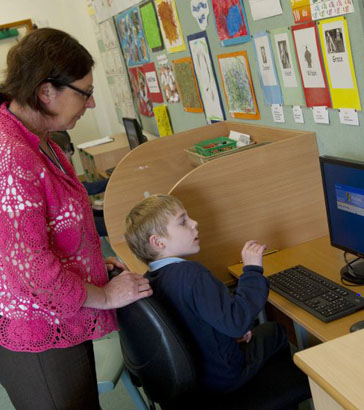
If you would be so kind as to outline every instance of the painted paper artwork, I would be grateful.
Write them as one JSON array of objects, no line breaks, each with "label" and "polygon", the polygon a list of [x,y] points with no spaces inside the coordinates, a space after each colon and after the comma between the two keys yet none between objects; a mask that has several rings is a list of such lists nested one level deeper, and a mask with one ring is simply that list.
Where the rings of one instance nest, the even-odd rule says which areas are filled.
[{"label": "painted paper artwork", "polygon": [[153,52],[163,50],[163,42],[160,31],[157,18],[156,13],[153,2],[150,0],[140,6],[140,12],[142,20],[146,38],[149,46]]},{"label": "painted paper artwork", "polygon": [[154,115],[156,120],[159,133],[159,136],[162,137],[168,136],[173,134],[172,126],[171,125],[167,107],[165,106],[167,105],[161,105],[154,107]]},{"label": "painted paper artwork", "polygon": [[353,63],[346,19],[342,17],[319,21],[319,29],[321,45],[323,52],[324,61],[329,85],[333,108],[349,108],[361,110],[360,98]]},{"label": "painted paper artwork", "polygon": [[175,3],[175,0],[155,0],[156,10],[157,8],[157,14],[164,42],[166,48],[169,53],[179,52],[185,50],[186,48],[180,23]]},{"label": "painted paper artwork", "polygon": [[159,103],[163,102],[163,96],[159,86],[159,83],[155,65],[153,62],[143,65],[142,70],[145,76],[145,77],[150,95],[150,99],[154,102]]},{"label": "painted paper artwork", "polygon": [[167,103],[176,103],[180,102],[180,99],[174,73],[172,67],[168,65],[164,65],[159,68],[159,74],[162,87]]},{"label": "painted paper artwork", "polygon": [[134,7],[116,16],[115,17],[115,22],[122,50],[128,66],[133,66],[144,63],[149,62],[149,56],[147,46],[141,21],[139,14],[138,7]]},{"label": "painted paper artwork", "polygon": [[229,108],[230,115],[235,118],[252,119],[261,119],[256,101],[254,90],[252,82],[249,64],[246,51],[239,51],[232,53],[217,55],[221,77],[223,85],[225,97]]},{"label": "painted paper artwork", "polygon": [[196,20],[201,30],[206,30],[208,19],[209,11],[210,13],[208,2],[207,0],[191,0],[191,12],[193,16]]},{"label": "painted paper artwork", "polygon": [[153,106],[145,75],[143,71],[143,67],[134,68],[134,67],[129,69],[131,83],[134,96],[138,99],[138,103],[140,112],[140,114],[150,117],[154,115],[153,112]]},{"label": "painted paper artwork", "polygon": [[206,117],[208,123],[219,121],[223,121],[225,118],[223,107],[217,83],[216,75],[213,65],[207,37],[205,32],[189,35],[187,38],[189,45],[192,58],[202,100]]},{"label": "painted paper artwork", "polygon": [[173,61],[175,74],[177,82],[180,97],[185,110],[185,111],[189,112],[202,113],[203,109],[201,100],[195,76],[191,57],[187,57]]},{"label": "painted paper artwork", "polygon": [[249,27],[248,29],[247,20],[242,0],[212,0],[212,4],[218,35],[222,46],[227,46],[246,42],[250,40]]}]

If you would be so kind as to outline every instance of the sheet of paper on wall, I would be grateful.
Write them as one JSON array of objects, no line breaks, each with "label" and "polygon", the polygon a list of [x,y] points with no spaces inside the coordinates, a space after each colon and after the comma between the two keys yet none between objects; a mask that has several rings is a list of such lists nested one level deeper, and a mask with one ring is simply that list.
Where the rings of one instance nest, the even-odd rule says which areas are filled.
[{"label": "sheet of paper on wall", "polygon": [[306,23],[297,25],[291,27],[292,35],[294,40],[298,64],[300,68],[300,73],[307,107],[320,106],[326,106],[330,108],[332,107],[328,85],[324,69],[324,66],[320,50],[318,31],[315,22]]},{"label": "sheet of paper on wall", "polygon": [[209,5],[207,0],[191,0],[191,12],[193,16],[196,20],[200,28],[200,30],[206,30],[207,25],[208,21],[208,16],[210,11],[209,9]]},{"label": "sheet of paper on wall", "polygon": [[259,33],[256,33],[253,38],[254,52],[257,63],[259,77],[264,97],[265,103],[269,105],[276,104],[283,104],[283,99],[280,87],[276,68],[269,36],[267,32],[263,32]]},{"label": "sheet of paper on wall", "polygon": [[157,61],[160,66],[165,65],[169,64],[168,63],[168,58],[166,54],[162,54],[157,56]]},{"label": "sheet of paper on wall", "polygon": [[339,115],[340,123],[346,125],[360,126],[359,125],[359,120],[357,111],[355,109],[351,109],[341,108],[343,109],[339,109]]},{"label": "sheet of paper on wall", "polygon": [[160,137],[163,137],[168,136],[173,134],[172,126],[171,125],[167,107],[165,106],[167,105],[160,105],[153,108],[154,114],[156,120],[159,133]]},{"label": "sheet of paper on wall", "polygon": [[249,0],[249,3],[253,20],[259,20],[278,15],[283,14],[282,8],[279,0]]},{"label": "sheet of paper on wall", "polygon": [[108,1],[104,0],[93,0],[93,5],[96,17],[97,22],[100,23],[112,17],[112,10]]},{"label": "sheet of paper on wall", "polygon": [[284,113],[283,110],[283,106],[280,104],[272,104],[271,108],[273,119],[274,122],[279,123],[284,123],[285,121]]},{"label": "sheet of paper on wall", "polygon": [[338,17],[318,22],[321,46],[323,53],[325,67],[329,85],[333,108],[339,108],[343,107],[361,110],[361,105],[358,87],[352,57],[347,22],[344,17]]},{"label": "sheet of paper on wall", "polygon": [[301,106],[293,106],[292,109],[293,117],[296,123],[300,123],[302,124],[304,123],[304,119],[303,112]]},{"label": "sheet of paper on wall", "polygon": [[329,124],[329,114],[328,110],[326,106],[315,106],[313,107],[312,108],[313,118],[315,123],[324,124]]},{"label": "sheet of paper on wall", "polygon": [[150,98],[152,102],[160,103],[164,102],[162,93],[160,88],[157,74],[154,62],[153,62],[146,64],[142,67],[150,94]]},{"label": "sheet of paper on wall", "polygon": [[190,50],[202,101],[203,102],[204,110],[208,124],[218,121],[222,121],[226,119],[220,92],[217,84],[217,80],[206,32],[201,32],[187,36],[187,40]]},{"label": "sheet of paper on wall", "polygon": [[347,14],[352,13],[356,10],[354,10],[353,0],[291,0],[291,6],[294,19],[296,24],[328,18]]},{"label": "sheet of paper on wall", "polygon": [[292,38],[292,35],[288,27],[283,27],[271,30],[270,29],[270,34],[273,52],[276,64],[281,90],[283,95],[284,105],[304,105],[305,101],[299,74],[297,61]]}]

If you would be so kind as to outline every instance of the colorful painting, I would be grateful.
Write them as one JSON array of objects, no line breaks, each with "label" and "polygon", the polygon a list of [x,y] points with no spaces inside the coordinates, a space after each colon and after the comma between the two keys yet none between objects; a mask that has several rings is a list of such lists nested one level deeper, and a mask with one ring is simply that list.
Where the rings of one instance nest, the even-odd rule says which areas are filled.
[{"label": "colorful painting", "polygon": [[156,8],[164,42],[166,48],[169,53],[179,52],[185,50],[186,48],[184,41],[181,27],[175,3],[175,0],[155,0]]},{"label": "colorful painting", "polygon": [[187,37],[188,42],[200,91],[206,117],[208,123],[225,120],[225,115],[219,89],[218,89],[216,76],[213,64],[208,41],[205,31],[200,33],[194,34]]},{"label": "colorful painting", "polygon": [[164,65],[159,68],[159,75],[166,101],[169,103],[176,103],[180,102],[180,99],[174,73],[172,67],[168,65]]},{"label": "colorful painting", "polygon": [[139,14],[138,7],[134,7],[114,17],[119,39],[124,56],[128,66],[133,66],[144,63],[149,62],[149,56],[147,46],[141,21]]},{"label": "colorful painting", "polygon": [[239,51],[232,53],[217,55],[224,92],[231,116],[236,118],[251,119],[261,119],[256,101],[254,90],[252,82],[250,69],[246,51]]},{"label": "colorful painting", "polygon": [[143,67],[134,68],[134,67],[129,69],[131,83],[134,96],[138,99],[138,103],[140,112],[140,114],[150,117],[154,115],[153,112],[153,105],[151,100],[151,96],[147,85],[147,81],[145,75],[143,71]]},{"label": "colorful painting", "polygon": [[202,113],[203,109],[201,100],[193,68],[192,61],[191,57],[187,57],[176,60],[173,60],[174,68],[175,73],[180,97],[185,110],[185,111],[189,112]]},{"label": "colorful painting", "polygon": [[212,4],[218,35],[222,46],[227,46],[246,42],[250,40],[250,35],[243,3],[242,0],[212,0]]},{"label": "colorful painting", "polygon": [[173,134],[172,126],[171,125],[167,107],[165,106],[167,105],[160,105],[156,107],[154,107],[154,113],[159,133],[159,136],[162,137],[168,136]]},{"label": "colorful painting", "polygon": [[149,46],[153,52],[163,50],[163,43],[154,6],[153,2],[150,0],[140,6],[140,12],[142,20],[146,38]]}]

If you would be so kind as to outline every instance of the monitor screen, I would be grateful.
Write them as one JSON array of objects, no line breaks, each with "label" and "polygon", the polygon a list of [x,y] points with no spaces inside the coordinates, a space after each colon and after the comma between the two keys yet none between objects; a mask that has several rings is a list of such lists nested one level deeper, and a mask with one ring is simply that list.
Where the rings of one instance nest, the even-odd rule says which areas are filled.
[{"label": "monitor screen", "polygon": [[140,126],[137,120],[133,118],[123,118],[123,120],[125,131],[127,135],[129,144],[130,145],[130,149],[132,149],[136,147],[142,143],[145,142],[145,138],[143,134]]},{"label": "monitor screen", "polygon": [[330,236],[331,244],[338,248],[363,258],[364,256],[364,163],[345,159],[324,156],[320,158],[321,170]]}]

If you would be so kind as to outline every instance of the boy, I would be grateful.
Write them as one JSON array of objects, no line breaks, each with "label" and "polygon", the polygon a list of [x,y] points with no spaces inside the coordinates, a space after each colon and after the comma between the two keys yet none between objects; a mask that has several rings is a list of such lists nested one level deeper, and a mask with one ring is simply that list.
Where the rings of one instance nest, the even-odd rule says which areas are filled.
[{"label": "boy", "polygon": [[202,382],[205,387],[216,392],[228,392],[236,390],[253,377],[270,357],[288,345],[284,330],[277,323],[266,323],[249,331],[257,315],[263,308],[268,295],[268,280],[263,276],[262,257],[265,247],[254,241],[248,241],[242,249],[242,256],[244,263],[243,274],[239,280],[235,293],[231,295],[225,285],[217,279],[204,267],[197,262],[184,260],[182,257],[199,253],[200,246],[197,227],[198,223],[189,217],[181,202],[177,198],[167,195],[154,195],[137,204],[127,216],[125,237],[130,248],[138,258],[149,265],[149,271],[145,275],[149,280],[155,296],[176,311],[195,339],[202,358]]}]

